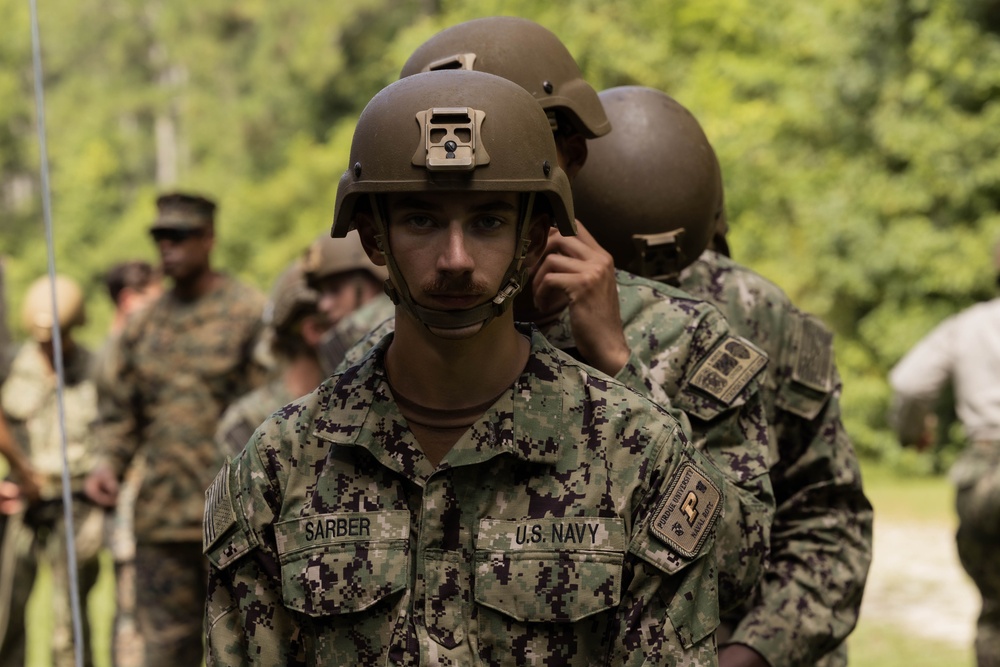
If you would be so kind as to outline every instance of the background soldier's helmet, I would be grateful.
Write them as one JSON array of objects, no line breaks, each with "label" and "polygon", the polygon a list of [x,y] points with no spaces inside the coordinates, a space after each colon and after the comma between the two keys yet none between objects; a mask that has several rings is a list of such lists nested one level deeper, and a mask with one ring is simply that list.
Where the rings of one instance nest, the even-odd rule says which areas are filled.
[{"label": "background soldier's helmet", "polygon": [[387,290],[394,301],[400,303],[427,325],[450,329],[490,319],[508,307],[525,282],[528,226],[535,198],[544,198],[557,228],[565,235],[575,234],[571,192],[567,176],[559,166],[554,139],[544,112],[525,89],[499,77],[475,71],[424,72],[396,81],[375,96],[362,113],[355,131],[348,167],[338,186],[332,237],[342,237],[355,226],[359,200],[374,214],[378,241],[387,252],[385,224],[376,195],[409,192],[437,193],[479,191],[524,193],[518,247],[502,287],[493,303],[483,304],[491,312],[480,318],[481,308],[446,313],[424,309],[413,302],[390,253],[385,252],[393,288]]},{"label": "background soldier's helmet", "polygon": [[302,259],[302,268],[307,283],[313,289],[318,289],[322,280],[340,274],[358,271],[366,271],[378,282],[384,281],[388,276],[386,269],[372,263],[365,251],[358,236],[349,234],[343,238],[333,238],[325,232],[315,239],[306,250]]},{"label": "background soldier's helmet", "polygon": [[[39,342],[48,342],[52,340],[53,330],[52,284],[48,276],[43,276],[34,281],[29,287],[25,295],[22,311],[23,323],[26,330],[33,339]],[[56,320],[61,331],[67,331],[85,322],[84,295],[79,285],[71,278],[61,275],[55,275]]]},{"label": "background soldier's helmet", "polygon": [[588,138],[595,138],[608,133],[611,127],[594,89],[585,81],[575,60],[559,39],[549,30],[529,20],[515,17],[488,17],[465,22],[441,31],[418,48],[410,57],[401,71],[401,78],[420,72],[451,69],[475,70],[497,75],[516,83],[532,94],[547,112],[560,112],[576,131]]},{"label": "background soldier's helmet", "polygon": [[588,159],[574,181],[573,190],[576,215],[601,245],[613,255],[616,267],[661,280],[675,278],[680,270],[695,260],[706,248],[722,212],[722,178],[717,158],[700,125],[690,112],[666,94],[649,88],[630,86],[602,91],[600,98],[615,129],[612,135],[588,142]]},{"label": "background soldier's helmet", "polygon": [[278,278],[272,288],[270,298],[266,305],[263,318],[264,324],[279,332],[284,330],[292,325],[302,316],[316,312],[318,300],[318,293],[307,284],[302,261],[298,260],[290,265]]}]

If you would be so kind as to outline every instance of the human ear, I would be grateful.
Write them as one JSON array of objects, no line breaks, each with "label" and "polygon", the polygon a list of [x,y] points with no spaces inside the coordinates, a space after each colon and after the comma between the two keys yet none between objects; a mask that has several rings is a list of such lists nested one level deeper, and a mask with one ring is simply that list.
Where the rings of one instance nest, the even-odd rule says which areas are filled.
[{"label": "human ear", "polygon": [[363,246],[368,256],[375,265],[380,266],[386,266],[386,260],[384,254],[380,249],[376,239],[376,231],[373,217],[370,213],[358,211],[355,215],[355,224]]},{"label": "human ear", "polygon": [[570,135],[556,135],[556,143],[560,166],[567,175],[571,182],[585,164],[588,154],[586,139],[582,134],[572,134]]},{"label": "human ear", "polygon": [[532,217],[528,233],[529,244],[527,249],[525,265],[531,267],[535,266],[541,258],[546,248],[550,229],[552,224],[552,217],[547,213],[533,215]]}]

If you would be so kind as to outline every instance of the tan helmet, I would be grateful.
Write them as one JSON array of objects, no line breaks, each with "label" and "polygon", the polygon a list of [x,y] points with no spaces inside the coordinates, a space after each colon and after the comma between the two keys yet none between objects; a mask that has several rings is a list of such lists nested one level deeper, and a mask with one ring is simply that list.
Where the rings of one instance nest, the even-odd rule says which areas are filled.
[{"label": "tan helmet", "polygon": [[387,270],[372,263],[364,249],[357,234],[349,234],[343,238],[332,238],[329,233],[322,233],[307,247],[302,259],[302,268],[306,281],[312,289],[318,289],[321,281],[332,276],[355,271],[366,271],[378,282],[384,281],[388,276]]},{"label": "tan helmet", "polygon": [[408,192],[484,191],[525,193],[518,233],[520,240],[503,285],[493,302],[467,311],[432,311],[414,303],[390,253],[385,252],[391,280],[387,285],[388,295],[426,325],[443,328],[457,328],[488,320],[506,310],[524,284],[528,267],[523,265],[528,248],[528,226],[536,197],[544,197],[558,229],[567,236],[575,233],[569,178],[558,165],[555,142],[544,112],[522,88],[500,77],[473,71],[420,73],[397,81],[379,92],[367,105],[356,126],[348,168],[338,186],[332,236],[341,237],[354,227],[359,202],[363,197],[374,216],[382,249],[387,252],[385,224],[377,195]]},{"label": "tan helmet", "polygon": [[659,280],[675,279],[680,270],[695,260],[707,247],[723,208],[721,171],[715,154],[700,125],[690,112],[668,95],[649,88],[629,86],[609,89],[599,94],[615,130],[611,135],[589,142],[587,161],[574,180],[573,189],[576,216],[614,258],[616,267]]},{"label": "tan helmet", "polygon": [[564,45],[551,31],[532,21],[516,17],[498,16],[471,20],[448,28],[438,33],[418,48],[407,61],[401,71],[401,78],[425,71],[461,69],[480,71],[497,75],[516,83],[532,94],[547,112],[560,111],[576,131],[589,139],[607,134],[611,127],[595,91],[584,79],[577,63]]},{"label": "tan helmet", "polygon": [[[34,281],[29,287],[25,295],[22,311],[24,327],[31,337],[38,342],[51,342],[53,328],[52,283],[47,275]],[[66,331],[83,324],[85,320],[84,296],[81,287],[72,279],[62,275],[55,275],[56,320],[60,329]]]},{"label": "tan helmet", "polygon": [[315,311],[318,301],[318,293],[307,284],[302,260],[296,260],[279,275],[272,288],[269,300],[265,306],[263,319],[265,324],[277,331],[281,331],[293,324],[300,315],[307,314]]}]

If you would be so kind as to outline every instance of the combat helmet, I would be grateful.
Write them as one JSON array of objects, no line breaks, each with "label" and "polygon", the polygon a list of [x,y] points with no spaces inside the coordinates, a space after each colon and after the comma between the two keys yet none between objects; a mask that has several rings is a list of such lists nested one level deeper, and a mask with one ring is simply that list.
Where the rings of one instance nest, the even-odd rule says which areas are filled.
[{"label": "combat helmet", "polygon": [[[51,341],[53,332],[52,283],[48,276],[42,276],[34,281],[29,287],[25,295],[22,310],[23,324],[29,335],[37,342],[44,343]],[[59,329],[65,331],[85,323],[84,294],[76,281],[64,275],[55,275],[56,318]]]},{"label": "combat helmet", "polygon": [[327,233],[323,233],[310,244],[303,255],[301,271],[303,271],[305,280],[312,289],[319,289],[321,282],[325,279],[339,274],[357,271],[367,271],[378,283],[383,281],[389,276],[384,267],[376,266],[368,257],[358,236],[349,234],[343,238],[333,238]]},{"label": "combat helmet", "polygon": [[265,306],[263,317],[263,323],[279,333],[291,326],[300,315],[315,311],[318,300],[318,293],[307,283],[303,260],[296,260],[279,275],[272,288],[270,296]]},{"label": "combat helmet", "polygon": [[516,17],[498,16],[471,20],[448,28],[438,33],[414,51],[402,68],[401,78],[421,72],[441,70],[476,70],[500,76],[519,85],[532,94],[548,114],[554,130],[555,112],[560,112],[577,132],[590,139],[607,134],[611,126],[595,91],[584,79],[577,63],[564,45],[551,31],[532,21]]},{"label": "combat helmet", "polygon": [[[390,277],[385,289],[394,303],[401,304],[426,326],[451,329],[489,320],[505,311],[524,285],[528,268],[525,259],[529,244],[528,229],[536,197],[544,199],[558,229],[565,235],[575,234],[572,200],[568,178],[559,166],[554,139],[544,112],[524,89],[500,77],[476,71],[424,72],[396,81],[376,95],[361,114],[354,135],[348,168],[340,180],[337,192],[332,237],[344,237],[355,225],[360,201],[375,218],[376,239],[387,261]],[[442,311],[423,308],[414,302],[390,252],[387,240],[387,225],[378,195],[407,192],[444,193],[458,191],[523,192],[517,248],[497,296],[490,302],[468,310]]]},{"label": "combat helmet", "polygon": [[626,86],[600,92],[600,98],[615,129],[612,135],[588,143],[588,160],[574,180],[573,193],[577,217],[614,259],[616,267],[659,280],[672,281],[683,268],[695,260],[707,247],[723,209],[721,171],[715,154],[699,123],[689,111],[666,94],[650,88]]}]

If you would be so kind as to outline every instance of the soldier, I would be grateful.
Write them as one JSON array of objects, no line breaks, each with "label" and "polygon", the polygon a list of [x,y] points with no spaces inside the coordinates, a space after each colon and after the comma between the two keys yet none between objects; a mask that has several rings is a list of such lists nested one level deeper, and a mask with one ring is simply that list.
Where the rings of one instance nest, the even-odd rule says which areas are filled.
[{"label": "soldier", "polygon": [[102,402],[98,429],[101,457],[87,481],[87,494],[104,506],[113,507],[118,499],[120,481],[138,461],[145,465],[134,508],[136,588],[136,626],[145,643],[145,665],[197,665],[203,656],[199,618],[205,597],[206,563],[200,549],[200,531],[204,492],[222,461],[213,437],[224,407],[259,383],[262,375],[250,358],[260,330],[264,299],[259,292],[212,268],[210,259],[214,241],[214,203],[203,197],[177,192],[157,198],[158,216],[150,230],[171,286],[161,297],[128,320],[119,340],[111,401]]},{"label": "soldier", "polygon": [[[962,424],[967,445],[949,473],[956,488],[956,506],[959,522],[956,538],[960,561],[982,595],[982,608],[978,619],[975,646],[978,666],[995,667],[1000,664],[1000,560],[996,557],[1000,546],[1000,397],[996,389],[1000,375],[1000,297],[987,302],[976,304],[945,320],[922,339],[892,369],[889,378],[895,396],[890,422],[904,444],[924,449],[929,443],[923,427],[945,389],[950,385],[953,391],[955,412]],[[995,250],[996,267],[1000,276],[1000,248],[999,244]]]},{"label": "soldier", "polygon": [[316,388],[327,375],[322,369],[317,350],[326,331],[326,320],[318,311],[319,294],[306,283],[302,260],[296,260],[276,280],[264,313],[265,334],[262,340],[270,346],[269,353],[278,363],[277,375],[267,383],[237,400],[225,410],[216,433],[216,442],[226,457],[237,455],[244,447],[257,427],[277,409]]},{"label": "soldier", "polygon": [[221,471],[207,496],[204,548],[214,566],[207,609],[208,664],[499,665],[522,659],[562,665],[715,664],[714,628],[717,611],[713,525],[719,513],[724,477],[688,442],[677,422],[651,402],[555,349],[529,326],[515,327],[510,304],[544,245],[549,226],[573,234],[570,194],[545,116],[522,87],[478,71],[419,74],[392,84],[369,102],[357,125],[349,165],[338,187],[333,234],[340,238],[356,227],[371,259],[389,270],[398,327],[355,366],[328,379],[314,392],[277,412],[259,428],[244,451]]},{"label": "soldier", "polygon": [[334,239],[324,232],[310,244],[303,258],[303,267],[308,286],[319,294],[318,307],[330,327],[319,348],[319,355],[326,375],[332,373],[342,361],[347,350],[378,325],[393,315],[395,307],[383,291],[383,284],[388,275],[383,268],[375,266],[368,258],[356,236]]},{"label": "soldier", "polygon": [[[750,594],[761,574],[774,502],[768,475],[767,431],[756,375],[766,365],[766,357],[746,341],[733,335],[717,308],[664,285],[616,271],[611,256],[581,227],[577,237],[565,237],[551,230],[543,260],[529,273],[530,287],[522,292],[515,306],[515,320],[534,322],[553,345],[619,380],[667,408],[693,430],[693,439],[734,482],[718,539],[720,563],[720,605],[730,609]],[[595,91],[585,82],[573,58],[554,34],[529,20],[510,17],[493,17],[466,22],[442,31],[416,50],[402,68],[403,77],[425,70],[472,68],[501,76],[521,85],[542,105],[552,127],[561,166],[571,179],[586,161],[588,141],[608,133],[611,127]],[[382,326],[348,357],[349,362],[391,328],[391,322]]]},{"label": "soldier", "polygon": [[[60,425],[53,338],[53,327],[60,327],[64,375],[63,395],[66,453],[73,498],[73,514],[77,584],[80,598],[84,603],[99,574],[99,555],[103,539],[103,511],[82,496],[84,478],[92,464],[95,444],[91,427],[97,412],[96,390],[90,375],[92,356],[88,349],[74,340],[73,330],[85,321],[84,295],[76,281],[61,275],[55,277],[56,322],[53,321],[52,282],[47,276],[33,282],[25,296],[23,310],[24,326],[31,339],[19,349],[0,395],[0,405],[15,440],[25,452],[29,469],[20,479],[24,510],[10,519],[2,548],[0,573],[0,627],[5,628],[0,649],[0,665],[24,665],[25,654],[24,613],[39,561],[51,567],[54,596],[52,656],[56,667],[75,665],[66,530],[62,497],[63,444]],[[85,613],[82,619],[84,664],[92,665],[89,622]]]},{"label": "soldier", "polygon": [[[143,641],[136,627],[135,610],[135,541],[133,529],[135,500],[145,467],[142,457],[135,457],[130,465],[122,482],[112,520],[108,522],[108,542],[114,563],[115,577],[115,613],[112,632],[112,662],[115,667],[141,667],[143,663]],[[116,388],[114,375],[117,364],[115,357],[120,336],[129,318],[162,294],[162,277],[157,268],[142,260],[129,260],[114,265],[104,274],[104,283],[114,308],[110,330],[103,346],[95,358],[95,378],[97,383],[98,401],[110,401]],[[108,408],[113,409],[113,400]]]},{"label": "soldier", "polygon": [[[714,151],[694,116],[666,94],[644,87],[620,87],[601,92],[599,97],[616,131],[591,143],[590,157],[573,184],[577,214],[615,258],[615,265],[678,284],[687,292],[717,304],[734,328],[767,352],[770,359],[763,390],[775,453],[771,476],[777,502],[767,569],[755,596],[722,618],[720,665],[814,665],[845,639],[856,623],[871,553],[872,509],[862,490],[858,461],[840,418],[840,380],[833,360],[832,336],[818,319],[799,312],[779,288],[757,274],[706,248],[722,214],[722,177]],[[847,655],[841,650],[821,661],[825,664],[845,664]]]}]

